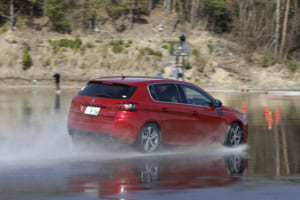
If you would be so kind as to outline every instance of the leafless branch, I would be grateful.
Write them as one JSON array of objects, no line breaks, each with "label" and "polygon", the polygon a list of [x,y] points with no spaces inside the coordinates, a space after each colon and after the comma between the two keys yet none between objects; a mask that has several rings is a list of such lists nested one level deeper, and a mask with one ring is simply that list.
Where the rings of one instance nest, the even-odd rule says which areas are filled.
[{"label": "leafless branch", "polygon": [[0,13],[0,17],[1,16],[5,18],[10,19],[10,17],[5,15],[2,13]]}]

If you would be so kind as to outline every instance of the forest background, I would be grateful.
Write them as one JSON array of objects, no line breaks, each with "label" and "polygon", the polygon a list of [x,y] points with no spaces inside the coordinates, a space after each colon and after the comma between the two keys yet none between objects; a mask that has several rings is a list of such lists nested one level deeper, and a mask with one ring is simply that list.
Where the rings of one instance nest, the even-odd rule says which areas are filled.
[{"label": "forest background", "polygon": [[162,73],[165,78],[172,78],[175,61],[173,54],[173,45],[179,42],[178,38],[182,33],[186,35],[188,43],[191,47],[191,56],[185,59],[184,65],[186,72],[186,79],[204,87],[265,88],[300,89],[298,69],[300,65],[300,15],[299,0],[0,0],[0,84],[48,84],[52,79],[52,75],[57,72],[61,73],[65,84],[72,84],[103,76],[122,75],[139,75],[154,76],[158,73]]}]

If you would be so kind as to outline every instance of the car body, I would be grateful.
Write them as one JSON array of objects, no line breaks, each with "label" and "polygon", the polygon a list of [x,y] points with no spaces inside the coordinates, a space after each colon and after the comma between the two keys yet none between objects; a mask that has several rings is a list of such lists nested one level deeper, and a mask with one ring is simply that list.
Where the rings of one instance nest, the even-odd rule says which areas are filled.
[{"label": "car body", "polygon": [[109,77],[107,78],[100,78],[89,81],[86,86],[72,100],[68,121],[68,127],[69,133],[74,140],[83,136],[91,136],[106,140],[118,141],[122,143],[135,144],[142,150],[148,152],[155,151],[161,144],[176,145],[193,145],[205,142],[218,142],[230,146],[247,142],[248,125],[245,116],[239,111],[222,105],[221,101],[216,99],[202,89],[195,85],[190,83],[175,80],[146,77]]}]

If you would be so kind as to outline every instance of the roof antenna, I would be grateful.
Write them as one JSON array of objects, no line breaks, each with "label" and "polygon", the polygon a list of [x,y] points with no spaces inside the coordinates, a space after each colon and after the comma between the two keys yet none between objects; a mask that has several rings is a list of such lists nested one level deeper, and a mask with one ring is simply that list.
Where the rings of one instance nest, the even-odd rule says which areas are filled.
[{"label": "roof antenna", "polygon": [[123,74],[122,72],[121,74],[122,80],[124,80],[126,78]]}]

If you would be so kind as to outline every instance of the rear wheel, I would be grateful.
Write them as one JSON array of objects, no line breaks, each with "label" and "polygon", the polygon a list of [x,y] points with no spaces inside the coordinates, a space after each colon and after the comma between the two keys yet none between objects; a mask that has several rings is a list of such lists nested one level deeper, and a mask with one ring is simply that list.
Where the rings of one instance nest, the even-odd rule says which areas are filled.
[{"label": "rear wheel", "polygon": [[149,123],[145,125],[144,125],[139,132],[138,139],[138,148],[142,151],[148,153],[156,151],[159,148],[161,139],[161,132],[159,126],[154,123]]},{"label": "rear wheel", "polygon": [[235,146],[241,144],[243,140],[244,136],[243,128],[242,127],[239,123],[235,122],[236,123],[233,123],[228,127],[225,140],[224,145],[229,146]]}]

